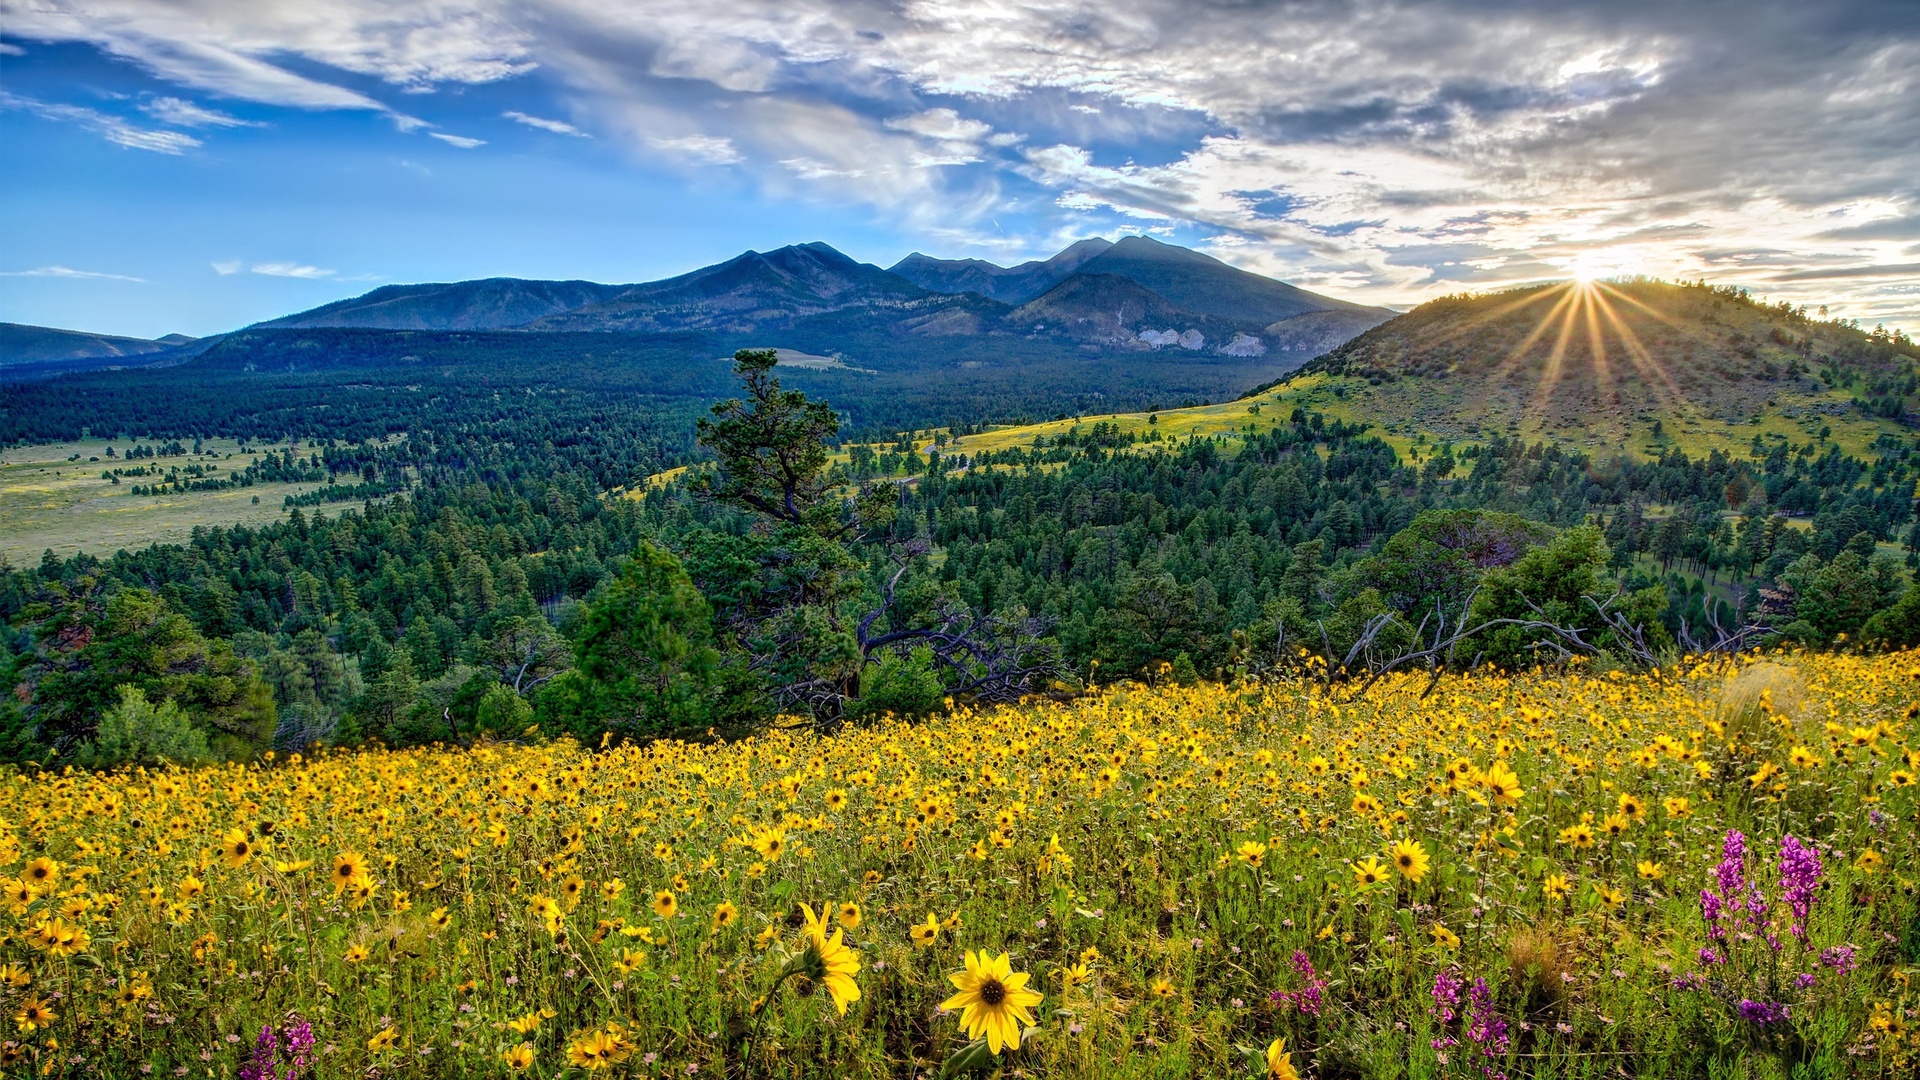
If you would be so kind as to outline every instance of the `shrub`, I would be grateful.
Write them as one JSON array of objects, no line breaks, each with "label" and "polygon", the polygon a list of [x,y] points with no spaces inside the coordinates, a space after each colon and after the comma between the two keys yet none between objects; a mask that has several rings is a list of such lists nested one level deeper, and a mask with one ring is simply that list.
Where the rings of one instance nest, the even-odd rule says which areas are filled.
[{"label": "shrub", "polygon": [[205,733],[196,728],[183,710],[173,701],[150,703],[141,688],[123,684],[118,703],[103,713],[92,742],[84,745],[77,757],[81,764],[99,769],[122,765],[197,764],[214,760]]}]

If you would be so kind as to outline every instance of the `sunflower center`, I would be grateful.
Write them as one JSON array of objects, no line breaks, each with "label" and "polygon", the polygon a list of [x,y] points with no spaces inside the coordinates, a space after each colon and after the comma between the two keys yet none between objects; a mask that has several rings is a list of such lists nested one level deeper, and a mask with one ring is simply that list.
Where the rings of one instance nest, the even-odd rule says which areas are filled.
[{"label": "sunflower center", "polygon": [[977,994],[981,1002],[990,1007],[996,1007],[1002,1004],[1007,998],[1007,991],[1003,983],[996,979],[988,979],[983,982],[978,989]]}]

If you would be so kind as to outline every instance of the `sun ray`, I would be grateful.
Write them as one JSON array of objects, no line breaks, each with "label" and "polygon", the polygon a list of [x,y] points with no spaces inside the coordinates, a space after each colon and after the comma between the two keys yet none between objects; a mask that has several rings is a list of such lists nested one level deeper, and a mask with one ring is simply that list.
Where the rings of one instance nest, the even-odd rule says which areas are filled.
[{"label": "sun ray", "polygon": [[1566,309],[1560,320],[1560,328],[1534,396],[1532,410],[1544,417],[1547,402],[1551,399],[1561,379],[1567,348],[1572,338],[1576,321],[1575,307],[1585,290],[1573,289],[1556,311]]},{"label": "sun ray", "polygon": [[[1684,396],[1665,368],[1644,345],[1630,325],[1614,310],[1604,294],[1596,293],[1595,300],[1604,316],[1625,345],[1630,361],[1665,407],[1681,402]],[[1645,305],[1624,297],[1651,314],[1659,315]]]},{"label": "sun ray", "polygon": [[1594,374],[1594,388],[1597,404],[1595,416],[1604,415],[1611,404],[1613,384],[1608,353],[1602,328],[1598,291],[1590,286],[1583,289],[1582,310],[1586,327]]},{"label": "sun ray", "polygon": [[1504,316],[1550,299],[1558,292],[1570,287],[1565,283],[1544,288],[1532,290],[1527,295],[1470,318],[1429,340],[1432,345],[1443,344],[1457,339]]},{"label": "sun ray", "polygon": [[1501,376],[1519,364],[1526,354],[1555,323],[1575,299],[1577,294],[1570,285],[1558,287],[1566,290],[1560,299],[1534,327],[1530,332],[1495,368],[1491,374],[1495,377]]},{"label": "sun ray", "polygon": [[1636,307],[1643,312],[1666,325],[1677,328],[1682,325],[1679,321],[1608,283],[1603,281],[1594,283],[1598,289]]}]

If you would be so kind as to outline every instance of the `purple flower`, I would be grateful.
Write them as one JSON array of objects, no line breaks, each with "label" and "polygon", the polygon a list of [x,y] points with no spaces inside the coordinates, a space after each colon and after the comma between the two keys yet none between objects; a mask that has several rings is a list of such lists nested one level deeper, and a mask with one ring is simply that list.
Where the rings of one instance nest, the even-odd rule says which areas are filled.
[{"label": "purple flower", "polygon": [[1442,1024],[1449,1021],[1454,1017],[1464,983],[1451,970],[1437,972],[1431,994],[1436,1011],[1440,1016]]},{"label": "purple flower", "polygon": [[1786,1003],[1772,1002],[1757,1002],[1744,998],[1737,1006],[1737,1013],[1743,1019],[1753,1024],[1762,1026],[1786,1022],[1790,1015],[1790,1008]]},{"label": "purple flower", "polygon": [[1323,1007],[1323,992],[1327,985],[1326,981],[1318,976],[1309,956],[1303,950],[1295,950],[1291,958],[1293,968],[1303,981],[1303,988],[1297,991],[1276,990],[1270,994],[1270,1001],[1276,1004],[1290,1005],[1307,1015],[1317,1015]]},{"label": "purple flower", "polygon": [[[253,1053],[238,1074],[238,1080],[299,1080],[313,1065],[315,1040],[310,1023],[291,1012],[282,1027],[271,1023],[264,1025],[255,1042]],[[283,1060],[286,1067],[284,1072],[279,1070]]]},{"label": "purple flower", "polygon": [[1823,872],[1823,866],[1817,853],[1789,833],[1782,838],[1779,865],[1784,899],[1792,915],[1791,932],[1802,942],[1806,940],[1809,916]]},{"label": "purple flower", "polygon": [[1857,965],[1854,947],[1848,945],[1832,946],[1822,952],[1819,959],[1820,964],[1841,974],[1850,973]]},{"label": "purple flower", "polygon": [[1468,1037],[1490,1056],[1495,1053],[1505,1053],[1509,1046],[1508,1023],[1494,1011],[1491,992],[1484,977],[1476,977],[1470,991],[1470,1019]]},{"label": "purple flower", "polygon": [[1702,912],[1706,925],[1709,938],[1718,939],[1724,937],[1724,931],[1720,924],[1720,920],[1723,914],[1723,904],[1719,895],[1709,890],[1702,890],[1700,897]]},{"label": "purple flower", "polygon": [[291,1062],[288,1080],[295,1080],[313,1066],[315,1058],[314,1049],[316,1040],[309,1022],[295,1014],[290,1014],[286,1034]]},{"label": "purple flower", "polygon": [[1780,946],[1767,920],[1768,905],[1758,886],[1746,876],[1746,838],[1738,830],[1729,830],[1723,843],[1723,857],[1716,869],[1717,892],[1703,891],[1701,895],[1702,907],[1710,939],[1722,940],[1726,932],[1719,923],[1727,913],[1744,914],[1746,923],[1765,937],[1776,952]]},{"label": "purple flower", "polygon": [[278,1060],[277,1031],[272,1022],[263,1026],[256,1040],[254,1050],[248,1061],[239,1071],[239,1080],[278,1080]]},{"label": "purple flower", "polygon": [[1720,896],[1733,901],[1745,888],[1745,859],[1746,851],[1744,835],[1737,830],[1729,830],[1723,843],[1723,858],[1716,870]]},{"label": "purple flower", "polygon": [[1431,1042],[1434,1050],[1443,1050],[1456,1044],[1457,1040],[1445,1032],[1446,1027],[1455,1019],[1464,982],[1449,970],[1437,971],[1431,995],[1438,1025],[1443,1033]]},{"label": "purple flower", "polygon": [[[1483,1058],[1491,1059],[1505,1054],[1510,1049],[1509,1023],[1494,1010],[1491,992],[1484,978],[1476,977],[1469,993],[1470,1010],[1467,1037],[1479,1049]],[[1487,1080],[1506,1080],[1505,1074],[1494,1069],[1491,1064],[1482,1063],[1481,1070]]]}]

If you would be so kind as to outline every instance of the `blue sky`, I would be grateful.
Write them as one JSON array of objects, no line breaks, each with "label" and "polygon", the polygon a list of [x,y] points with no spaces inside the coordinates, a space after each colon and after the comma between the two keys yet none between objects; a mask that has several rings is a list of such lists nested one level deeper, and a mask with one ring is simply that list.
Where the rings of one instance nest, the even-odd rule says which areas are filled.
[{"label": "blue sky", "polygon": [[1388,305],[1567,274],[1701,277],[1920,331],[1920,5],[1909,3],[1604,3],[1110,0],[1099,4],[713,0],[699,5],[591,0],[96,0],[0,0],[0,319],[144,336],[217,332],[392,283],[502,275],[623,281],[663,277],[753,249],[817,239],[884,266],[913,250],[1007,262],[1049,254],[1077,237],[1145,231],[1333,295]]}]

